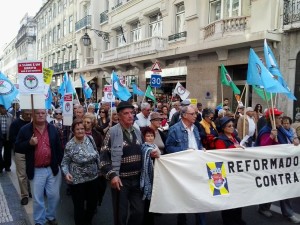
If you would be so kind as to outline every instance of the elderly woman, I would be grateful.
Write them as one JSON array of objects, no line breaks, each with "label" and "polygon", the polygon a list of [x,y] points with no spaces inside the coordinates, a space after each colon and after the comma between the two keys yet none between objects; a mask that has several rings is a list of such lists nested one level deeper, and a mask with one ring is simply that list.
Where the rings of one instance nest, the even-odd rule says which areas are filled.
[{"label": "elderly woman", "polygon": [[110,109],[110,118],[111,116],[109,126],[111,127],[119,123],[119,120],[118,115],[116,109]]},{"label": "elderly woman", "polygon": [[152,112],[150,116],[150,125],[149,127],[154,130],[155,134],[154,145],[155,143],[160,150],[162,155],[163,154],[165,153],[165,144],[166,138],[165,134],[158,128],[161,128],[161,125],[163,118],[158,112]]},{"label": "elderly woman", "polygon": [[210,149],[214,149],[214,141],[218,135],[218,132],[215,123],[213,122],[214,116],[214,110],[207,108],[205,108],[202,112],[202,120],[200,123],[200,135],[202,142],[203,146],[208,150]]},{"label": "elderly woman", "polygon": [[96,148],[96,144],[91,136],[86,135],[83,120],[79,119],[75,119],[71,127],[74,136],[67,144],[65,150],[63,159],[61,164],[62,170],[66,180],[70,185],[70,189],[74,207],[74,219],[76,225],[84,225],[91,224],[93,217],[97,207],[98,195],[98,178],[100,170],[100,159],[99,154]]},{"label": "elderly woman", "polygon": [[[234,120],[235,119],[226,116],[220,119],[220,133],[215,142],[215,148],[218,149],[227,149],[238,148],[242,148],[239,143],[240,143],[240,139],[235,135]],[[222,213],[223,224],[226,225],[233,225],[231,224],[240,225],[244,225],[247,223],[246,222],[242,220],[242,208],[234,208],[236,209],[223,210]]]},{"label": "elderly woman", "polygon": [[[92,136],[95,142],[98,153],[100,154],[101,147],[103,142],[102,135],[97,131],[95,127],[96,123],[96,117],[92,114],[90,113],[86,113],[83,118],[83,122],[85,130],[86,135],[88,135]],[[99,197],[98,201],[98,205],[101,205],[103,197],[105,193],[106,187],[106,180],[104,176],[100,176],[99,179],[99,193],[98,197]]]}]

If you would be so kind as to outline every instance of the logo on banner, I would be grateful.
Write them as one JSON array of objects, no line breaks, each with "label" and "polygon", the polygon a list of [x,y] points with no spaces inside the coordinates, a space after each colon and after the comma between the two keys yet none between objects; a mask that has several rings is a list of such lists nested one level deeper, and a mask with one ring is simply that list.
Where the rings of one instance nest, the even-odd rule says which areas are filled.
[{"label": "logo on banner", "polygon": [[15,88],[10,82],[0,79],[0,95],[7,95],[13,92],[14,88]]},{"label": "logo on banner", "polygon": [[177,92],[179,95],[183,95],[186,91],[186,89],[182,86],[178,86],[177,88]]},{"label": "logo on banner", "polygon": [[207,166],[207,170],[209,181],[208,180],[210,192],[214,196],[225,195],[229,194],[229,190],[228,185],[226,173],[225,166],[223,162],[209,162],[205,165]]},{"label": "logo on banner", "polygon": [[65,111],[68,112],[70,111],[71,107],[70,103],[68,101],[65,105]]},{"label": "logo on banner", "polygon": [[38,81],[37,77],[33,75],[27,75],[24,79],[24,83],[25,87],[27,87],[29,89],[35,89],[37,87],[39,82]]},{"label": "logo on banner", "polygon": [[113,99],[113,95],[110,91],[108,94],[107,92],[107,99],[112,100]]}]

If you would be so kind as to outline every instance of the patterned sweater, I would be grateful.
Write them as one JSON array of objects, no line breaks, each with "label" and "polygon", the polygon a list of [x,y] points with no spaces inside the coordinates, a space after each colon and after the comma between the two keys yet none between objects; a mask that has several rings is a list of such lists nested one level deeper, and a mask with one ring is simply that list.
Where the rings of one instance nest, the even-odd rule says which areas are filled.
[{"label": "patterned sweater", "polygon": [[95,179],[98,177],[100,170],[99,171],[100,165],[100,158],[99,153],[95,150],[94,146],[95,146],[93,138],[91,136],[87,137],[86,135],[82,143],[76,143],[74,136],[67,144],[65,150],[63,159],[61,164],[64,175],[70,173],[73,177],[73,184],[77,184],[87,182]]}]

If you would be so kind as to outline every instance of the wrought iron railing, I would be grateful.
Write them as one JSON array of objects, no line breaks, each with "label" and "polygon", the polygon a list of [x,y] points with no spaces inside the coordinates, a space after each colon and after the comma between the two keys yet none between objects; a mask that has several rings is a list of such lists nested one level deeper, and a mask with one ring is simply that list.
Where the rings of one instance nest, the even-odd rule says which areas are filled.
[{"label": "wrought iron railing", "polygon": [[171,35],[168,37],[168,41],[171,41],[182,38],[186,38],[187,36],[187,32],[185,31],[183,32],[182,32]]},{"label": "wrought iron railing", "polygon": [[77,68],[77,60],[72,60],[71,63],[71,69],[73,69]]},{"label": "wrought iron railing", "polygon": [[69,70],[70,68],[70,62],[65,62],[64,65],[64,70]]},{"label": "wrought iron railing", "polygon": [[75,23],[75,31],[77,32],[79,30],[88,26],[91,26],[91,15],[88,15],[86,16]]},{"label": "wrought iron railing", "polygon": [[120,2],[117,4],[113,7],[112,6],[112,10],[113,10],[119,7],[124,3]]},{"label": "wrought iron railing", "polygon": [[104,22],[108,21],[108,14],[107,16],[108,10],[105,11],[100,14],[100,23],[104,23]]},{"label": "wrought iron railing", "polygon": [[287,25],[294,22],[300,22],[300,0],[284,0],[283,19],[283,25]]}]

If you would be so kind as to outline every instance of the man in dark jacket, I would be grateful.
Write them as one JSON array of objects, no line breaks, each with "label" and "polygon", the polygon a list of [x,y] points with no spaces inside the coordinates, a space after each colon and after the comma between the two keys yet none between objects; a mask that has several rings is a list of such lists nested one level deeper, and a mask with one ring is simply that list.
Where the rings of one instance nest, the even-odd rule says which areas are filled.
[{"label": "man in dark jacket", "polygon": [[[56,219],[56,211],[60,196],[59,193],[61,182],[61,175],[59,167],[63,154],[61,147],[60,138],[56,128],[46,121],[47,114],[45,109],[35,109],[33,116],[33,122],[23,126],[18,134],[15,144],[16,152],[21,149],[25,149],[26,163],[26,171],[32,189],[33,201],[33,217],[36,225],[42,225],[46,223],[53,225],[57,224]],[[44,193],[46,193],[47,201],[44,201]]]}]

